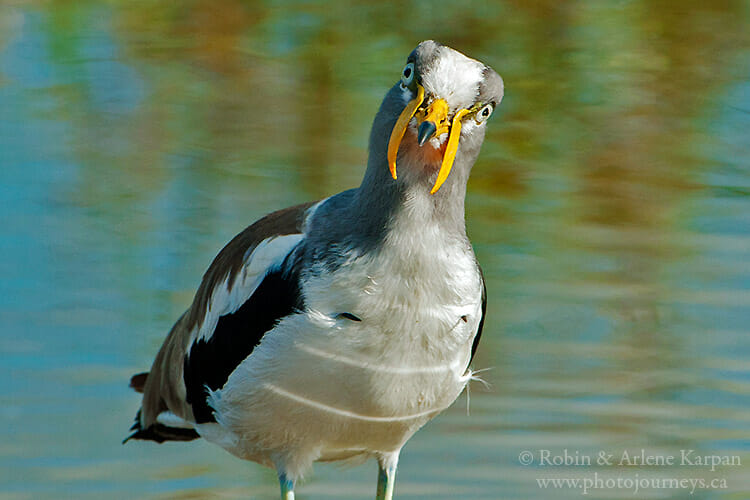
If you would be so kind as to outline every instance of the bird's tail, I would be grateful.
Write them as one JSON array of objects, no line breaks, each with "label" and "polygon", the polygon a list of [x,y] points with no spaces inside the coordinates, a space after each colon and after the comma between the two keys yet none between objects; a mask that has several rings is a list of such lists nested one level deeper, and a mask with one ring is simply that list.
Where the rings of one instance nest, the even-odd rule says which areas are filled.
[{"label": "bird's tail", "polygon": [[142,394],[144,390],[147,378],[148,378],[149,372],[143,372],[132,376],[130,380],[129,387],[135,391]]},{"label": "bird's tail", "polygon": [[[134,423],[130,429],[133,432],[123,440],[123,445],[131,439],[142,440],[149,440],[161,443],[165,441],[189,441],[200,437],[198,433],[192,428],[173,427],[156,422],[145,428],[142,427],[141,416],[141,410],[139,409],[136,415]],[[145,372],[132,375],[129,386],[139,393],[143,393],[149,373]]]}]

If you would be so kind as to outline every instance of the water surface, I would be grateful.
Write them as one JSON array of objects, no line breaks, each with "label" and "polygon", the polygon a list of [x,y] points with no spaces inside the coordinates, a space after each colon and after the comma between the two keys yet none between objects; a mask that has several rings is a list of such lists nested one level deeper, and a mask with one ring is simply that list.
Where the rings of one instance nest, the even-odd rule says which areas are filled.
[{"label": "water surface", "polygon": [[[4,382],[0,391],[0,499],[277,498],[275,473],[202,442],[120,445],[139,403],[126,384],[130,374],[147,369],[172,322],[185,310],[205,268],[224,242],[265,212],[356,186],[363,172],[370,123],[386,89],[394,82],[409,51],[421,39],[436,38],[490,64],[506,79],[506,98],[491,120],[487,140],[472,175],[467,202],[468,229],[489,285],[488,320],[475,364],[490,387],[472,383],[469,416],[465,395],[405,446],[396,487],[398,499],[477,499],[580,498],[581,489],[540,490],[538,478],[723,478],[727,486],[694,490],[598,488],[583,498],[656,498],[741,499],[750,493],[750,23],[747,2],[520,2],[449,4],[385,2],[344,7],[313,2],[113,2],[10,2],[0,6],[0,344]],[[541,451],[593,456],[643,450],[664,458],[693,448],[699,455],[740,456],[740,466],[540,466]],[[373,498],[376,468],[372,464],[349,468],[321,465],[299,489],[300,499]],[[523,451],[532,452],[533,465],[518,462]]]}]

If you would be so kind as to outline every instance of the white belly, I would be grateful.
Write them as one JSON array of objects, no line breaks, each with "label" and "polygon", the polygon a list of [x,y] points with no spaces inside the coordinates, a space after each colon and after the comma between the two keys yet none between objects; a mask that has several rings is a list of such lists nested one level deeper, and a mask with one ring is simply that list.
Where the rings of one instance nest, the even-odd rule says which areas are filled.
[{"label": "white belly", "polygon": [[[233,372],[224,387],[212,395],[211,405],[216,410],[217,424],[205,424],[197,429],[208,439],[217,442],[238,456],[267,464],[294,459],[302,471],[314,460],[336,459],[363,453],[391,452],[399,450],[414,432],[455,400],[468,381],[467,367],[472,343],[480,317],[481,285],[473,267],[456,277],[456,284],[446,286],[446,276],[418,280],[419,287],[397,287],[387,281],[396,275],[376,262],[360,266],[361,272],[329,276],[308,282],[304,291],[307,311],[284,319],[266,335],[250,356]],[[358,322],[336,315],[345,311],[362,319]],[[409,290],[399,296],[391,290]]]}]

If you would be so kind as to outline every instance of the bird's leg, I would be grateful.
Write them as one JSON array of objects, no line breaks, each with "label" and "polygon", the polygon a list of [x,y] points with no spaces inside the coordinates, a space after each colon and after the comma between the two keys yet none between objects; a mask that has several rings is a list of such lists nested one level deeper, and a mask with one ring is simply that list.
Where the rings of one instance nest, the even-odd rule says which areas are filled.
[{"label": "bird's leg", "polygon": [[381,466],[379,469],[377,488],[376,500],[392,500],[395,480],[396,467],[385,469]]},{"label": "bird's leg", "polygon": [[379,471],[378,476],[376,500],[393,500],[393,494],[399,453],[398,451],[394,453],[382,454],[378,456]]},{"label": "bird's leg", "polygon": [[294,500],[295,497],[294,492],[294,481],[288,478],[285,473],[280,473],[279,478],[281,493],[281,500]]}]

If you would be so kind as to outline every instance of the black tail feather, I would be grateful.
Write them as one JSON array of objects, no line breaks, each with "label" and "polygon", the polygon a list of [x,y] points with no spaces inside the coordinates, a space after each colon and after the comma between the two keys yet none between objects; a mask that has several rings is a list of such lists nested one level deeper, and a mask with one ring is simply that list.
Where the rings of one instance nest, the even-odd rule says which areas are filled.
[{"label": "black tail feather", "polygon": [[134,432],[125,438],[122,443],[123,445],[132,439],[141,440],[150,440],[158,443],[162,443],[166,441],[189,441],[201,437],[194,429],[171,427],[158,423],[153,424],[146,429],[142,429],[140,417],[142,411],[138,410],[135,419],[135,423],[131,426],[130,430]]},{"label": "black tail feather", "polygon": [[149,372],[143,372],[132,376],[130,380],[129,386],[139,393],[143,393],[147,378],[148,378]]}]

